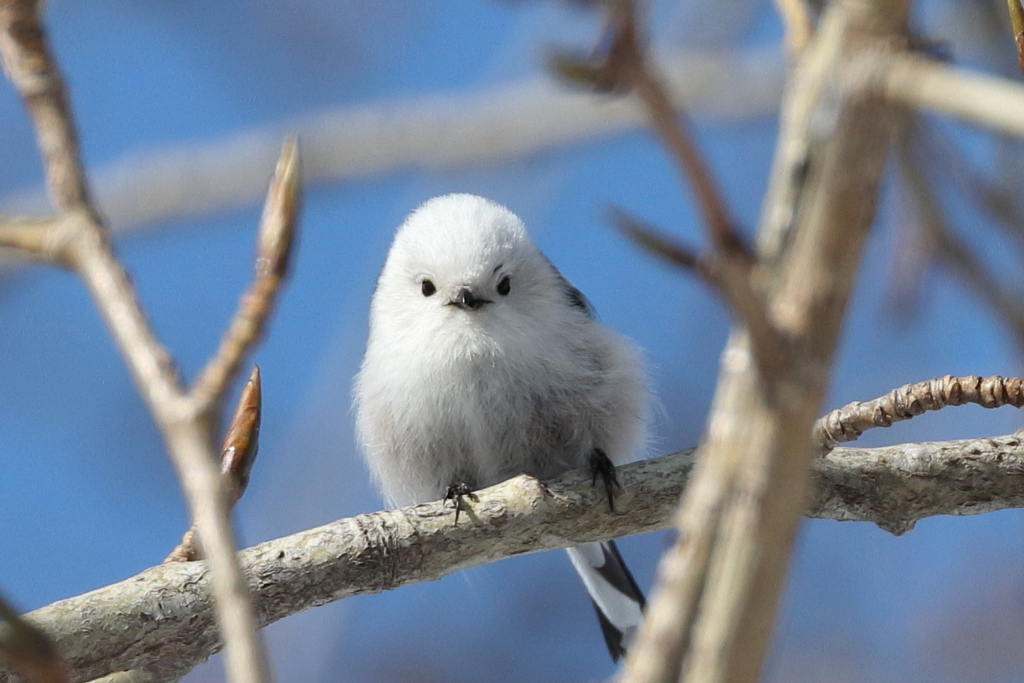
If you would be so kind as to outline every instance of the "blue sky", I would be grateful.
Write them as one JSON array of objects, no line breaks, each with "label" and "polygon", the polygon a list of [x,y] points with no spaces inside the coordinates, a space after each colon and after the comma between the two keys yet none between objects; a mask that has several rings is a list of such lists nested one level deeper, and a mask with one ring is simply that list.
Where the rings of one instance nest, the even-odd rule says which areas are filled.
[{"label": "blue sky", "polygon": [[[255,356],[263,372],[265,405],[260,458],[236,516],[240,535],[247,545],[381,506],[354,447],[348,396],[365,340],[366,306],[394,228],[418,203],[437,194],[463,190],[492,197],[519,213],[543,250],[595,305],[603,321],[645,349],[651,383],[663,409],[653,428],[652,455],[695,444],[700,434],[730,318],[715,297],[694,279],[648,259],[616,234],[602,217],[608,204],[623,206],[695,243],[701,241],[693,206],[660,146],[643,130],[630,129],[509,159],[438,169],[401,169],[307,187],[298,256],[268,337]],[[213,141],[255,127],[279,125],[327,107],[395,102],[440,92],[469,92],[544,73],[544,55],[553,45],[588,46],[596,23],[585,14],[555,3],[274,0],[179,1],[51,0],[46,11],[54,48],[66,72],[88,167],[94,170],[147,150]],[[161,560],[186,527],[186,515],[156,433],[84,289],[67,273],[36,266],[0,273],[0,590],[25,610],[125,578]],[[864,523],[809,522],[801,533],[767,680],[1024,681],[1024,581],[1021,514],[1010,511],[971,518],[936,518],[898,539]],[[597,680],[613,673],[587,599],[561,552],[521,557],[385,594],[355,598],[304,613],[268,629],[267,637],[280,681]],[[827,407],[879,395],[896,386],[944,374],[1020,374],[1019,354],[992,314],[941,271],[927,272],[915,315],[899,317],[888,298],[891,255],[905,207],[889,182],[843,336]],[[258,204],[167,221],[117,241],[159,335],[189,377],[211,352],[247,280]],[[778,122],[764,112],[745,118],[696,118],[695,130],[741,223],[755,225]],[[659,48],[747,49],[777,45],[781,32],[770,3],[697,4],[656,3],[651,15]],[[1017,413],[964,407],[925,417],[866,438],[868,443],[1004,434],[1021,426]],[[40,165],[21,107],[5,82],[0,92],[0,199],[39,184]],[[667,536],[656,532],[620,543],[642,586],[648,588]],[[929,2],[919,21],[971,63],[983,62],[978,49],[944,34],[956,3]],[[965,206],[949,208],[997,257],[1001,250],[992,229]],[[992,149],[990,137],[955,131],[968,154],[984,163]],[[191,673],[189,680],[220,680],[219,664]],[[966,666],[971,653],[984,655],[986,667]]]}]

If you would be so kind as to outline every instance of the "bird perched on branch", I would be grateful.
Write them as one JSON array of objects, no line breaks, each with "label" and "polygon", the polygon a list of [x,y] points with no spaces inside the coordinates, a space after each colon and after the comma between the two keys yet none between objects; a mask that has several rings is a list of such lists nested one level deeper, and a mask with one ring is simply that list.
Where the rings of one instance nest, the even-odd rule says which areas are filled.
[{"label": "bird perched on branch", "polygon": [[[386,501],[398,507],[452,497],[458,512],[471,492],[523,473],[545,480],[571,469],[587,468],[603,485],[613,506],[614,465],[633,460],[644,441],[647,393],[637,348],[596,321],[588,302],[532,243],[520,219],[506,208],[484,198],[467,194],[452,194],[431,199],[415,210],[397,230],[371,300],[367,347],[354,387],[357,433],[367,464]],[[613,542],[586,544],[566,549],[593,602],[612,658],[620,658],[641,620],[644,598]]]}]

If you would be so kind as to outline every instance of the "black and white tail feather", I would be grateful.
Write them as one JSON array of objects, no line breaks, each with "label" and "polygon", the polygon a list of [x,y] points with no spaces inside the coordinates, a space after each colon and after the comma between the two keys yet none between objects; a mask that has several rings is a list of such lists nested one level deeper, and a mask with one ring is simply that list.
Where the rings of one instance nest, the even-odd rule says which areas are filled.
[{"label": "black and white tail feather", "polygon": [[614,541],[591,543],[565,549],[569,558],[584,584],[591,599],[612,659],[617,662],[625,653],[642,621],[645,602],[643,594],[624,562]]},{"label": "black and white tail feather", "polygon": [[[524,473],[546,480],[571,469],[592,469],[612,496],[614,466],[634,459],[644,441],[648,397],[637,348],[596,321],[589,303],[532,243],[521,221],[510,210],[478,196],[455,194],[429,200],[410,215],[396,233],[372,298],[367,346],[353,392],[358,440],[372,474],[387,501],[400,506],[440,499],[453,490],[472,491]],[[622,657],[643,616],[644,598],[613,543],[584,544],[567,550],[591,597],[613,660]]]}]

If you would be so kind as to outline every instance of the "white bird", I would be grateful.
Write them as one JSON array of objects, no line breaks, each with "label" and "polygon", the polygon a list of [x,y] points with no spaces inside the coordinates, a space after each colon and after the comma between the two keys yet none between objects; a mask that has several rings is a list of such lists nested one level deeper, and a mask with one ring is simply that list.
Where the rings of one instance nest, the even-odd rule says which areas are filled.
[{"label": "white bird", "polygon": [[[519,218],[503,206],[472,194],[451,194],[429,200],[414,211],[397,230],[371,300],[367,348],[354,385],[357,436],[370,471],[388,504],[402,506],[455,497],[457,516],[462,495],[524,473],[544,480],[571,469],[586,468],[602,479],[612,505],[614,466],[636,458],[644,440],[648,396],[637,348],[596,321],[588,302],[533,244]],[[567,550],[593,602],[612,658],[620,658],[641,620],[644,598],[613,542],[584,544]]]}]

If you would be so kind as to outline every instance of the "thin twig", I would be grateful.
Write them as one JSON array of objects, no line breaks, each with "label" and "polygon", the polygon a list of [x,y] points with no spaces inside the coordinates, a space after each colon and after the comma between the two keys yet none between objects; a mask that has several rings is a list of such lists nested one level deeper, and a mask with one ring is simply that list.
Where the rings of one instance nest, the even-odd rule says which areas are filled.
[{"label": "thin twig", "polygon": [[197,377],[190,392],[190,399],[194,402],[196,411],[202,413],[219,404],[230,381],[237,372],[247,351],[259,340],[288,269],[294,241],[296,218],[299,200],[299,153],[296,140],[290,137],[282,147],[273,178],[270,183],[258,232],[254,277],[248,289],[242,296],[232,321],[223,336],[216,352]]},{"label": "thin twig", "polygon": [[59,219],[0,216],[0,249],[10,249],[26,259],[54,265],[65,266],[61,258],[60,240],[55,238],[59,231]]},{"label": "thin twig", "polygon": [[650,253],[680,267],[691,270],[722,296],[730,308],[746,325],[755,342],[754,353],[759,365],[767,376],[776,377],[781,373],[787,354],[781,338],[764,313],[764,305],[748,286],[750,271],[746,266],[740,265],[716,252],[697,254],[671,237],[618,208],[610,210],[610,220],[633,241]]},{"label": "thin twig", "polygon": [[[711,245],[712,255],[698,259],[712,267],[714,278],[706,278],[721,293],[753,339],[752,352],[754,359],[766,376],[777,378],[784,372],[781,365],[789,361],[785,343],[766,315],[764,297],[755,290],[752,277],[755,258],[737,231],[710,168],[689,132],[684,113],[676,110],[664,86],[646,60],[644,41],[639,31],[635,5],[632,0],[611,0],[606,3],[605,35],[599,56],[581,59],[557,53],[552,60],[554,70],[567,79],[587,83],[600,90],[633,91],[644,104],[649,122],[672,156],[684,181],[691,187],[703,218],[704,231]],[[627,232],[653,246],[654,236],[634,221]]]},{"label": "thin twig", "polygon": [[692,138],[682,111],[676,109],[665,88],[646,62],[644,54],[644,42],[638,31],[634,0],[608,0],[606,4],[605,29],[596,56],[581,58],[560,52],[551,55],[551,67],[563,79],[587,85],[599,91],[634,92],[646,106],[645,111],[649,123],[664,143],[680,173],[693,192],[703,219],[703,225],[712,245],[726,255],[744,257],[751,264],[753,259],[734,229],[734,224],[709,166]]},{"label": "thin twig", "polygon": [[704,218],[703,224],[712,248],[712,256],[706,259],[714,263],[715,284],[733,312],[745,325],[752,339],[752,350],[755,361],[766,376],[775,379],[781,377],[784,371],[782,365],[789,362],[787,347],[779,332],[768,318],[764,298],[753,286],[752,274],[756,261],[752,253],[739,235],[708,164],[693,139],[689,130],[685,113],[673,106],[664,87],[645,58],[643,40],[639,33],[634,5],[631,0],[621,0],[609,3],[609,22],[613,36],[608,55],[608,68],[613,72],[625,74],[626,82],[644,103],[650,122],[677,164],[680,174],[693,190]]},{"label": "thin twig", "polygon": [[15,87],[29,112],[43,158],[49,193],[54,206],[60,211],[92,210],[87,185],[80,160],[77,137],[63,79],[49,50],[43,28],[37,18],[39,0],[0,0],[0,56],[5,74]]},{"label": "thin twig", "polygon": [[897,157],[899,168],[917,212],[919,225],[926,235],[932,251],[941,264],[950,269],[988,305],[1010,329],[1020,350],[1024,353],[1024,306],[1019,292],[996,280],[990,269],[985,266],[976,255],[974,249],[957,237],[947,222],[934,191],[926,178],[919,158],[913,151],[906,135],[897,147]]},{"label": "thin twig", "polygon": [[630,239],[651,254],[663,260],[685,269],[691,270],[711,286],[717,289],[720,284],[716,269],[707,257],[699,254],[688,246],[650,225],[633,215],[617,207],[611,207],[609,211],[609,221]]},{"label": "thin twig", "polygon": [[225,666],[229,680],[236,683],[265,681],[267,673],[255,632],[255,620],[248,600],[247,587],[236,560],[226,492],[214,462],[212,436],[212,414],[198,414],[182,387],[169,357],[155,338],[135,297],[131,282],[104,239],[96,232],[83,232],[82,237],[69,243],[68,250],[73,264],[87,286],[124,356],[139,388],[159,426],[213,571],[213,586],[217,600],[217,611],[225,643]]},{"label": "thin twig", "polygon": [[991,179],[974,167],[971,161],[955,143],[951,136],[922,116],[908,117],[910,124],[900,142],[905,145],[920,169],[944,172],[948,185],[961,193],[997,222],[1022,257],[1024,257],[1024,213],[1016,185],[1021,176],[1016,173],[996,174],[999,180]]},{"label": "thin twig", "polygon": [[883,96],[895,103],[936,111],[1013,136],[1024,137],[1024,84],[956,67],[912,53],[900,53],[880,61],[875,70],[875,85]]},{"label": "thin twig", "polygon": [[784,39],[788,53],[793,56],[798,56],[810,41],[813,29],[812,13],[805,0],[774,0],[779,15],[785,28]]},{"label": "thin twig", "polygon": [[743,260],[750,266],[754,261],[752,255],[735,231],[735,225],[708,164],[693,139],[684,110],[673,106],[665,88],[646,61],[643,38],[639,34],[634,3],[630,0],[617,0],[609,3],[609,21],[612,37],[608,57],[608,68],[620,74],[624,85],[632,89],[646,106],[649,121],[670,152],[679,172],[692,189],[703,217],[706,232],[713,247],[724,256]]},{"label": "thin twig", "polygon": [[889,427],[895,422],[906,420],[929,411],[936,411],[948,406],[976,404],[986,408],[994,408],[1007,405],[1019,408],[1024,406],[1024,379],[1016,378],[967,376],[957,377],[947,376],[901,386],[878,398],[864,402],[853,402],[832,411],[817,420],[813,430],[813,440],[822,455],[841,443],[856,440],[863,432],[876,427]]}]

